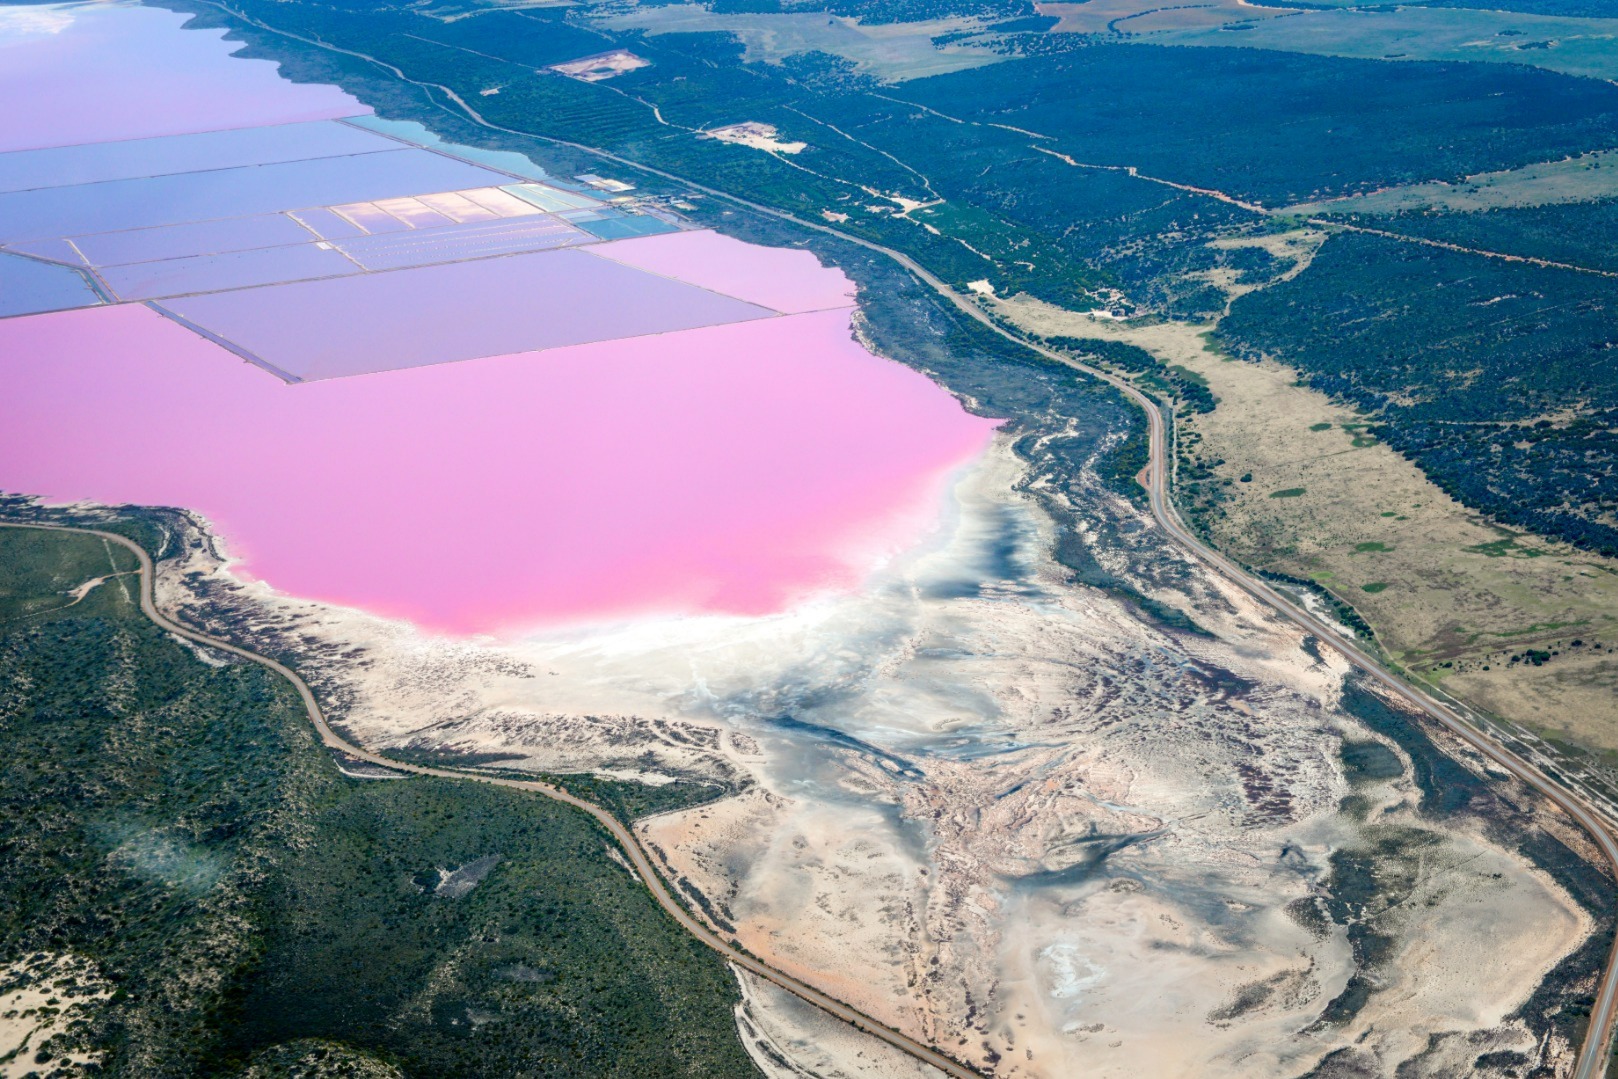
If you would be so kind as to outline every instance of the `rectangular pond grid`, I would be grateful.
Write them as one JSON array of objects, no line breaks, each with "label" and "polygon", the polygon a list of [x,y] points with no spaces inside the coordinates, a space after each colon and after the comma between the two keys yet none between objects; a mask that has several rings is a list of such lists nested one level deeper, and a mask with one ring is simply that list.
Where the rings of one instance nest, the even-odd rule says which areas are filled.
[{"label": "rectangular pond grid", "polygon": [[163,306],[196,326],[300,380],[323,379],[773,317],[774,311],[571,250],[564,249],[307,282],[275,285],[167,300]]}]

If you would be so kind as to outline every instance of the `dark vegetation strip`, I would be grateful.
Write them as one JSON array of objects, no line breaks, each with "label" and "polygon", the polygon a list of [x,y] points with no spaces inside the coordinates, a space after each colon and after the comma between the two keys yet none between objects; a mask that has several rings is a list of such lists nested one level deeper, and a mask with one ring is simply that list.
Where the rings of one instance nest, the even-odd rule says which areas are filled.
[{"label": "dark vegetation strip", "polygon": [[1527,207],[1505,207],[1473,212],[1410,211],[1381,215],[1343,213],[1328,215],[1352,224],[1482,250],[1618,272],[1618,199],[1609,198],[1596,201]]},{"label": "dark vegetation strip", "polygon": [[1135,166],[1139,171],[1278,206],[1320,197],[1550,160],[1618,142],[1618,89],[1599,80],[1579,79],[1524,67],[1444,62],[1383,62],[1235,48],[1179,48],[1134,44],[1106,45],[918,80],[903,87],[905,96],[954,116],[1018,125],[1053,137],[1053,147],[1086,162]]},{"label": "dark vegetation strip", "polygon": [[1421,6],[1440,8],[1514,12],[1533,15],[1570,18],[1618,18],[1618,4],[1611,0],[1426,0]]},{"label": "dark vegetation strip", "polygon": [[469,754],[446,749],[389,748],[384,755],[403,762],[483,772],[527,780],[539,779],[605,808],[626,826],[643,817],[695,807],[737,793],[728,786],[679,780],[657,786],[635,782],[621,782],[585,773],[563,775],[501,768],[501,763],[524,758],[497,754]]}]

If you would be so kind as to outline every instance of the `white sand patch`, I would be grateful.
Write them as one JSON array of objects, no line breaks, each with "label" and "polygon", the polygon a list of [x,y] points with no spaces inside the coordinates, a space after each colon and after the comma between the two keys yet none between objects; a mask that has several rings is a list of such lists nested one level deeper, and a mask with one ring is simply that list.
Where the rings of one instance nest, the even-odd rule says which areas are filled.
[{"label": "white sand patch", "polygon": [[774,153],[797,154],[807,148],[808,144],[801,141],[785,141],[778,139],[778,129],[772,124],[749,121],[706,130],[699,134],[719,141]]},{"label": "white sand patch", "polygon": [[[46,955],[42,953],[0,970],[0,1079],[17,1079],[63,1067],[75,1074],[78,1067],[99,1062],[99,1057],[74,1048],[69,1028],[88,1017],[113,990],[91,961],[69,955]],[[35,1060],[42,1052],[48,1063]]]},{"label": "white sand patch", "polygon": [[651,66],[650,61],[627,50],[619,49],[551,66],[549,70],[588,82],[603,81],[631,71]]}]

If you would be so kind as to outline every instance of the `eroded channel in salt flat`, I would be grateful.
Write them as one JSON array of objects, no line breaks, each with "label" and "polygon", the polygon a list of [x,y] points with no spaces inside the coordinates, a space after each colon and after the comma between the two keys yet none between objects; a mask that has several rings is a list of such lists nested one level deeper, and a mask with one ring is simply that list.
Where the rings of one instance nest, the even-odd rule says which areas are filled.
[{"label": "eroded channel in salt flat", "polygon": [[[422,637],[402,625],[238,589],[217,617],[300,649],[310,678],[344,701],[347,730],[369,745],[499,761],[508,768],[725,784],[732,797],[641,821],[639,833],[715,927],[757,954],[891,1024],[1007,1079],[1140,1075],[1279,1076],[1302,1074],[1333,1053],[1353,1054],[1369,1074],[1393,1074],[1413,1060],[1443,1065],[1423,1074],[1459,1074],[1482,1047],[1566,1059],[1566,1042],[1542,1042],[1517,1008],[1592,928],[1585,910],[1517,844],[1542,827],[1576,844],[1567,827],[1519,790],[1483,791],[1456,814],[1438,808],[1418,762],[1344,703],[1343,664],[1240,593],[1188,563],[1188,580],[1153,597],[1193,609],[1205,633],[1173,632],[1143,619],[1114,595],[1075,583],[1048,559],[1054,525],[1020,489],[1023,469],[1005,437],[953,484],[943,527],[855,590],[766,616],[664,618],[550,632],[495,646]],[[748,995],[743,1037],[773,1026],[776,1052],[854,1076],[867,1048],[821,1037],[818,1017],[769,993]],[[1321,1019],[1364,973],[1341,904],[1370,904],[1339,871],[1344,857],[1372,865],[1387,896],[1371,919],[1388,952],[1373,970],[1379,989],[1329,1023]],[[168,601],[202,615],[221,601],[190,598],[185,569],[209,570],[201,556],[170,572]],[[1368,778],[1345,765],[1344,746],[1373,744],[1393,767]],[[1090,488],[1084,497],[1100,513],[1140,513]]]}]

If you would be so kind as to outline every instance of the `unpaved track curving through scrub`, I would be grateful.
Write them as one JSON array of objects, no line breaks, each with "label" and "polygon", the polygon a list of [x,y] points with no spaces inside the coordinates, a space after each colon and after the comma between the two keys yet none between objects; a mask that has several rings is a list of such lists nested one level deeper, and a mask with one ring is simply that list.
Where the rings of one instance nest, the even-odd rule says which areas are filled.
[{"label": "unpaved track curving through scrub", "polygon": [[139,603],[142,614],[164,631],[266,667],[291,683],[323,744],[331,749],[383,767],[412,774],[488,784],[540,795],[587,813],[617,841],[657,903],[686,931],[732,964],[769,981],[835,1017],[956,1079],[981,1079],[981,1075],[944,1054],[882,1024],[854,1008],[741,951],[716,935],[674,898],[633,832],[602,807],[549,784],[401,762],[350,743],[332,729],[313,691],[295,670],[270,657],[187,627],[164,614],[154,603],[155,566],[146,550],[126,537],[102,530],[49,524],[0,521],[0,528],[27,529],[84,535],[115,543],[133,553],[139,563]]}]

